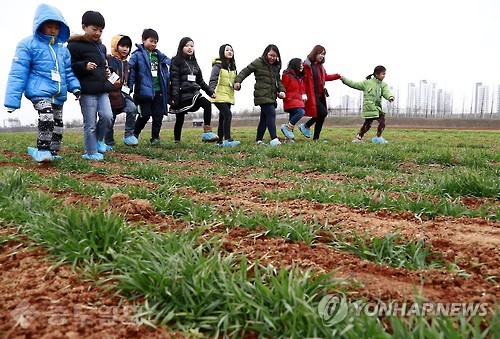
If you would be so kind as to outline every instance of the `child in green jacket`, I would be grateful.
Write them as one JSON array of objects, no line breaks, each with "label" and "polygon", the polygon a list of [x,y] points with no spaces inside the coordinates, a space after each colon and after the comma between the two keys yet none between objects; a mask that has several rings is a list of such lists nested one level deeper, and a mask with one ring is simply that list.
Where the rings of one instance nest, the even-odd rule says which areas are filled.
[{"label": "child in green jacket", "polygon": [[356,137],[352,142],[362,142],[362,138],[366,132],[370,129],[374,120],[378,121],[377,137],[372,138],[372,143],[377,143],[386,144],[388,141],[381,136],[385,128],[385,114],[382,110],[381,99],[383,97],[393,103],[394,98],[389,89],[387,84],[383,81],[386,74],[386,68],[380,65],[375,67],[373,73],[367,76],[366,79],[360,82],[355,82],[342,76],[341,81],[346,85],[352,88],[364,91],[363,102],[362,116],[365,120],[361,128]]}]

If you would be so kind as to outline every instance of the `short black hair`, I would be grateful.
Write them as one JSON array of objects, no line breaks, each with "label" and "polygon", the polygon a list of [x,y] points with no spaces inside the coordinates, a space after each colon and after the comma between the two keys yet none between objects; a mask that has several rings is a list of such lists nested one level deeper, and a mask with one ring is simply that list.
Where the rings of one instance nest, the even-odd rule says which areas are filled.
[{"label": "short black hair", "polygon": [[82,24],[86,26],[94,25],[95,26],[104,28],[105,26],[105,20],[101,13],[97,11],[90,11],[92,10],[85,12],[82,17]]},{"label": "short black hair", "polygon": [[159,41],[158,33],[153,29],[149,28],[145,29],[144,28],[142,35],[142,39],[143,41],[148,39],[149,38],[153,38],[157,41]]}]

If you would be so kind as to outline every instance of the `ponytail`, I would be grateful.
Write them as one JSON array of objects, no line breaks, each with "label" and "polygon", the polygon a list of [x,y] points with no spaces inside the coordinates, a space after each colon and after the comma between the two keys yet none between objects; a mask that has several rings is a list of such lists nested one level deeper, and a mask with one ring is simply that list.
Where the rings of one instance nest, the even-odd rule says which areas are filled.
[{"label": "ponytail", "polygon": [[375,67],[373,73],[366,76],[366,78],[368,81],[371,77],[376,75],[382,72],[385,72],[386,70],[385,66],[379,65]]}]

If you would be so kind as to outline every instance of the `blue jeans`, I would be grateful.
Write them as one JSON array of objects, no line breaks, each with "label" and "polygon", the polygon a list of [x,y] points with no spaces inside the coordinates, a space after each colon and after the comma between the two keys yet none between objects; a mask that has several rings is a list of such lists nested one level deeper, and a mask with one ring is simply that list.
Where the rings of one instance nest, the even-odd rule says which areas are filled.
[{"label": "blue jeans", "polygon": [[114,137],[114,126],[117,115],[123,112],[126,114],[125,129],[124,136],[125,138],[129,137],[133,135],[135,126],[137,110],[135,103],[129,97],[125,97],[125,107],[121,109],[121,110],[117,112],[113,112],[113,116],[111,122],[110,128],[106,131],[105,138],[105,144],[112,146],[115,144]]},{"label": "blue jeans", "polygon": [[264,136],[267,127],[268,128],[271,140],[277,138],[276,127],[276,112],[274,104],[265,104],[261,105],[260,104],[261,110],[259,123],[257,129],[256,141],[262,140]]},{"label": "blue jeans", "polygon": [[83,117],[84,133],[84,144],[85,154],[91,155],[97,153],[97,141],[103,141],[106,131],[110,126],[113,115],[109,99],[108,93],[102,93],[100,94],[82,94],[79,101]]},{"label": "blue jeans", "polygon": [[290,124],[295,126],[301,118],[305,115],[305,111],[304,108],[293,108],[286,111],[289,113],[289,120]]}]

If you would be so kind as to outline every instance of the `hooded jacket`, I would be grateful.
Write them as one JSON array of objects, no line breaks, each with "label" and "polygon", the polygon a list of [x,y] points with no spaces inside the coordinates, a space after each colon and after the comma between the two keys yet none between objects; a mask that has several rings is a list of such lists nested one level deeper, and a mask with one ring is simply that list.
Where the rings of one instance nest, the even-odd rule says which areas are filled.
[{"label": "hooded jacket", "polygon": [[286,90],[286,96],[283,100],[283,107],[286,112],[291,109],[298,108],[304,108],[305,106],[303,98],[303,94],[305,94],[305,86],[302,78],[297,76],[293,70],[285,71],[282,76],[282,81],[284,86]]},{"label": "hooded jacket", "polygon": [[254,104],[257,106],[264,104],[275,104],[278,96],[278,92],[284,92],[286,91],[280,79],[278,67],[271,65],[265,61],[262,57],[258,57],[240,72],[235,79],[235,83],[240,83],[253,72],[255,77],[254,94]]},{"label": "hooded jacket", "polygon": [[228,103],[233,104],[235,103],[234,88],[234,80],[237,74],[236,70],[223,68],[221,60],[218,57],[213,59],[212,64],[212,70],[209,82],[209,86],[212,91],[216,93],[216,98],[211,98],[211,101],[215,103]]},{"label": "hooded jacket", "polygon": [[[156,94],[154,86],[149,54],[150,52],[144,48],[143,44],[136,44],[137,48],[132,54],[130,58],[130,68],[129,87],[134,93],[134,99],[138,104],[142,101],[152,101]],[[164,115],[167,111],[167,105],[169,101],[169,88],[170,78],[169,67],[171,64],[171,59],[156,49],[154,52],[157,53],[158,59],[158,66],[157,75],[159,79],[163,101]]]},{"label": "hooded jacket", "polygon": [[[96,43],[92,41],[84,35],[73,35],[68,40],[68,48],[71,54],[71,58],[72,68],[75,74],[80,81],[82,94],[89,94],[94,95],[109,92],[112,90],[112,85],[107,79],[106,71],[107,65],[106,55],[107,51],[105,47],[100,40]],[[88,62],[94,62],[97,66],[97,68],[93,70],[87,70],[86,67]]]},{"label": "hooded jacket", "polygon": [[[308,98],[305,104],[305,116],[317,117],[317,101],[321,98],[325,97],[325,82],[340,79],[340,74],[327,74],[323,66],[323,64],[315,62],[313,64],[307,57],[304,63],[304,81],[306,90],[307,98]],[[315,81],[313,67],[317,70],[317,78]]]},{"label": "hooded jacket", "polygon": [[364,91],[363,98],[362,117],[366,119],[374,118],[378,118],[380,114],[386,115],[382,110],[382,105],[381,100],[383,96],[387,101],[393,96],[390,91],[388,85],[384,82],[379,80],[373,76],[369,79],[366,79],[360,82],[356,82],[351,80],[344,77],[343,79],[343,83],[348,86],[355,89]]},{"label": "hooded jacket", "polygon": [[[43,4],[37,7],[33,23],[33,35],[25,38],[17,45],[7,83],[4,103],[5,107],[16,109],[20,108],[22,95],[33,102],[43,99],[49,99],[55,104],[62,105],[67,99],[67,91],[74,92],[80,89],[80,84],[71,67],[71,58],[67,48],[63,45],[67,40],[70,34],[69,28],[60,11],[53,7]],[[50,20],[60,22],[60,30],[58,36],[54,37],[42,33],[39,29],[43,23]],[[56,78],[59,73],[59,79]]]},{"label": "hooded jacket", "polygon": [[130,49],[128,56],[122,57],[118,51],[118,45],[123,39],[127,39],[131,42],[130,36],[122,35],[115,35],[111,40],[111,54],[107,56],[108,64],[110,71],[115,73],[120,77],[113,85],[112,91],[108,93],[109,95],[111,106],[113,110],[119,110],[125,107],[125,96],[130,96],[127,94],[122,92],[122,86],[128,86],[128,82],[130,74],[130,65],[127,59],[130,54]]}]

